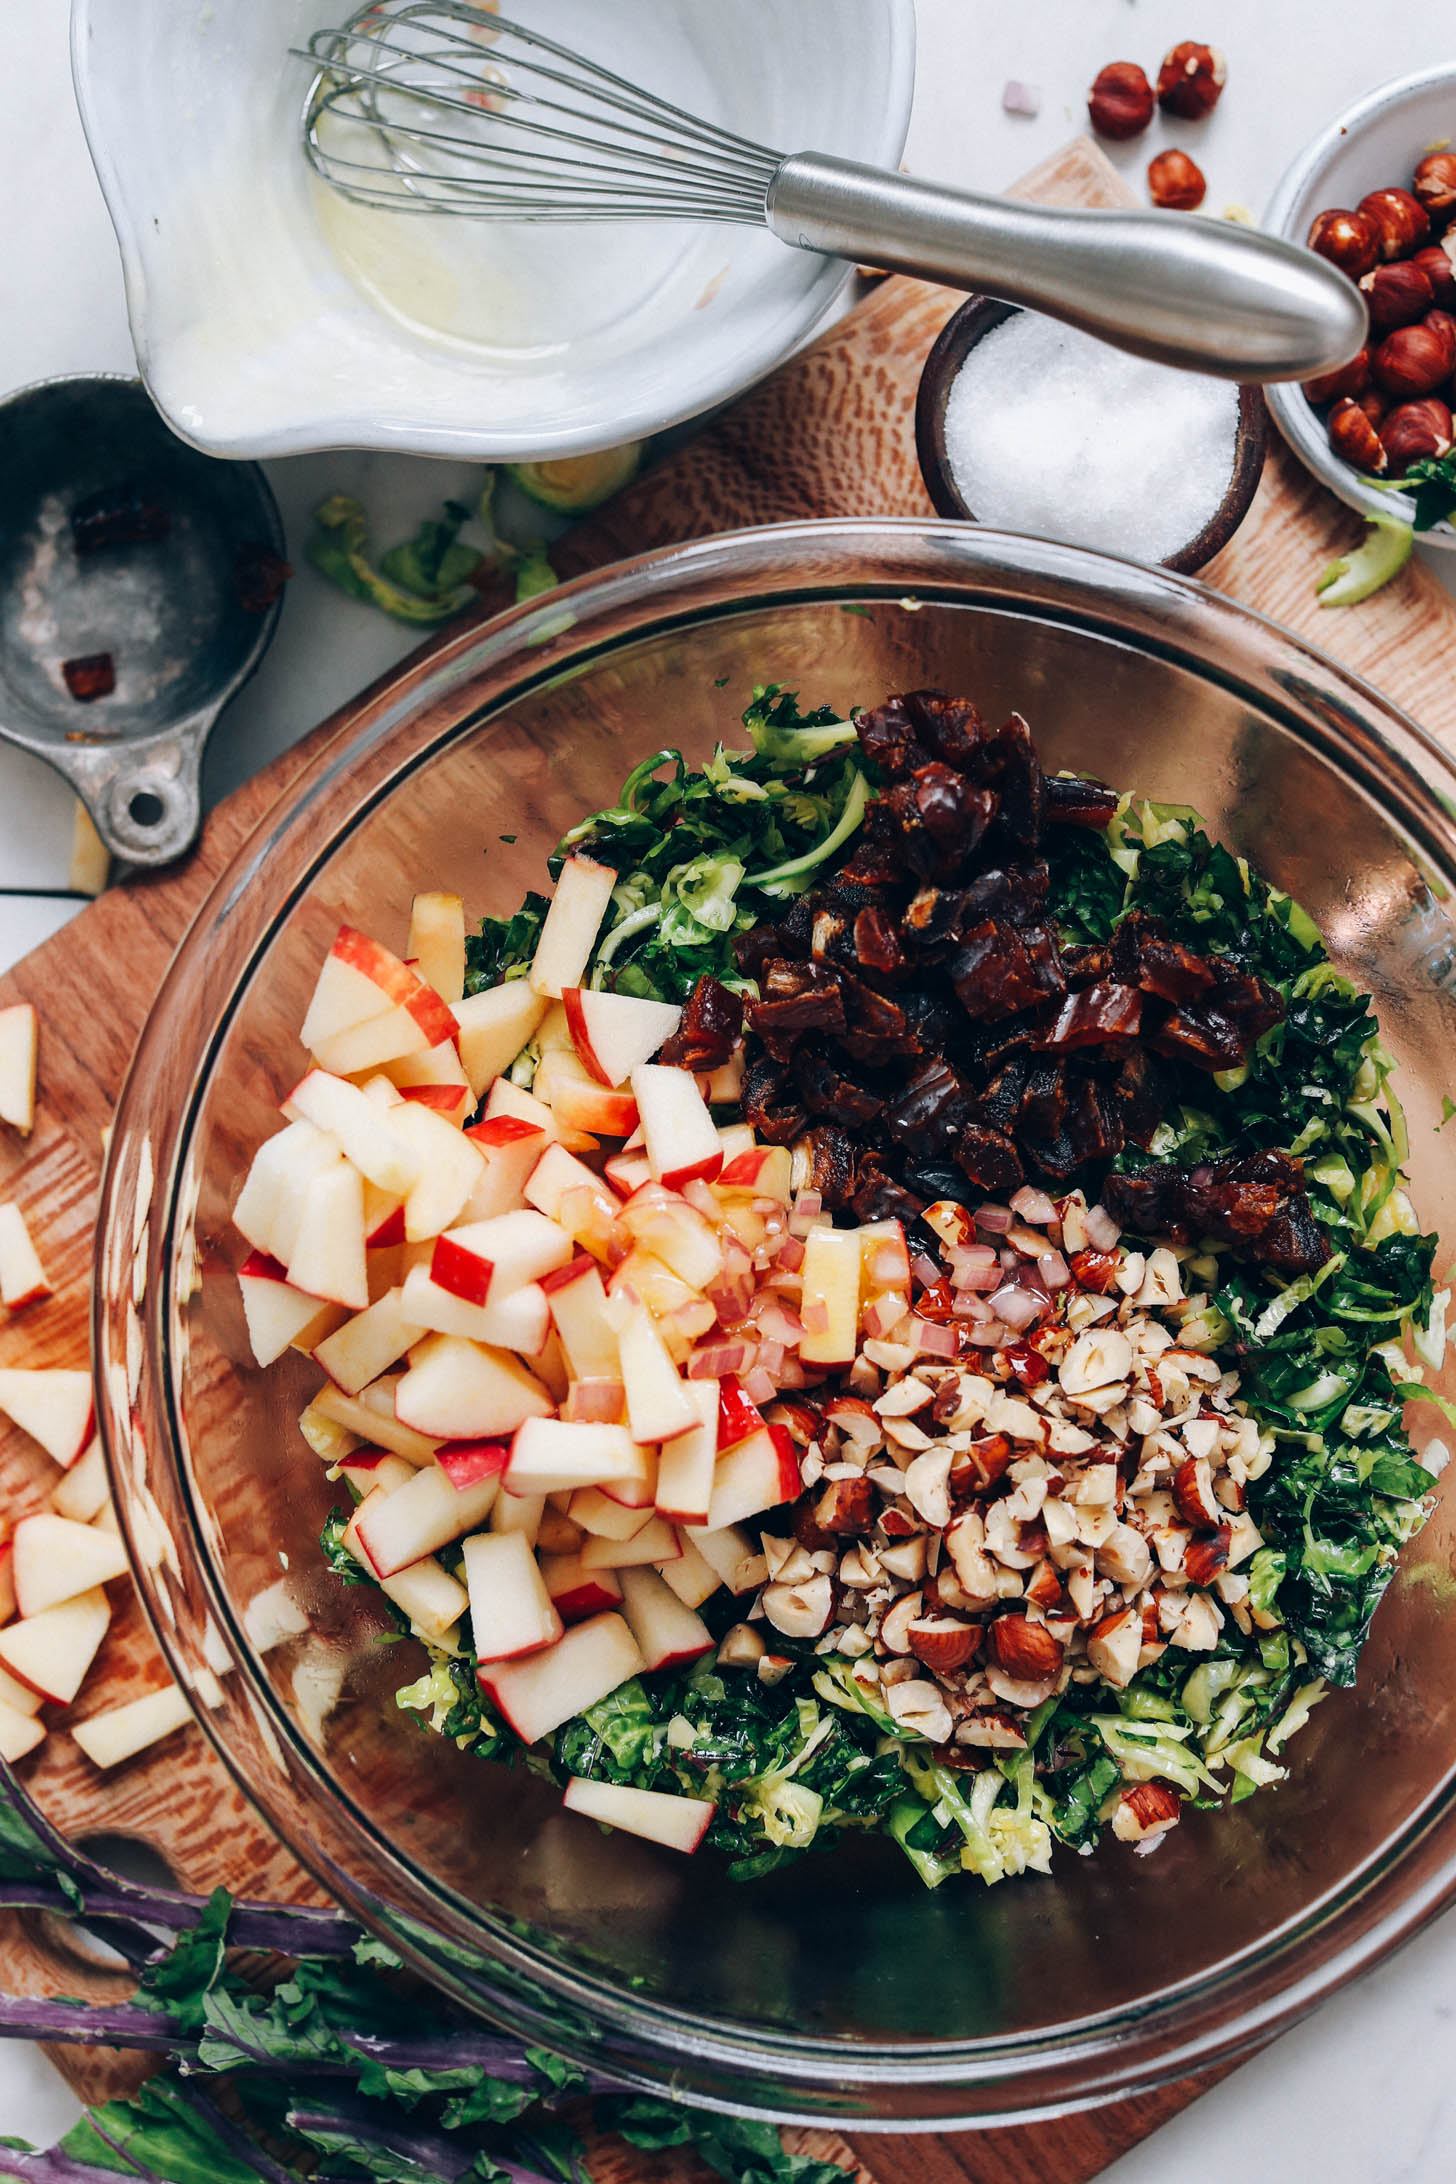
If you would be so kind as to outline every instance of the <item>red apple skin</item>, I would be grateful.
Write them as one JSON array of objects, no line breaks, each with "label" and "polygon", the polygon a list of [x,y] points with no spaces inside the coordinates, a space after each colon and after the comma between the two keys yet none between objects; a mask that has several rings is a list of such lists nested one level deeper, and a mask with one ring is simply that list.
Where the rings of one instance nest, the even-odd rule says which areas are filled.
[{"label": "red apple skin", "polygon": [[549,1295],[554,1293],[593,1272],[599,1271],[599,1264],[590,1254],[580,1253],[563,1267],[548,1272],[539,1277],[539,1286]]},{"label": "red apple skin", "polygon": [[516,1116],[498,1115],[483,1120],[469,1127],[464,1134],[480,1146],[491,1147],[517,1142],[526,1137],[540,1137],[544,1149],[547,1134],[536,1125]]},{"label": "red apple skin", "polygon": [[720,1380],[717,1447],[721,1451],[748,1437],[763,1426],[764,1420],[756,1405],[746,1396],[739,1381],[731,1375]]},{"label": "red apple skin", "polygon": [[802,1477],[797,1452],[787,1429],[780,1424],[770,1424],[767,1429],[774,1443],[779,1460],[780,1485],[782,1489],[781,1500],[788,1501],[796,1498],[802,1490]]},{"label": "red apple skin", "polygon": [[412,968],[372,938],[346,925],[340,927],[331,952],[359,970],[399,1005],[403,1006],[426,1034],[431,1046],[457,1039],[459,1028],[451,1010]]},{"label": "red apple skin", "polygon": [[710,1638],[705,1645],[689,1648],[685,1648],[671,1652],[660,1659],[651,1659],[646,1663],[650,1673],[687,1664],[702,1657],[704,1653],[712,1651],[714,1643]]},{"label": "red apple skin", "polygon": [[504,1470],[509,1457],[509,1445],[505,1441],[478,1439],[443,1443],[436,1449],[436,1460],[458,1492]]},{"label": "red apple skin", "polygon": [[239,1269],[239,1279],[252,1279],[276,1281],[286,1283],[286,1269],[275,1259],[261,1250],[252,1250]]},{"label": "red apple skin", "polygon": [[453,1119],[457,1112],[470,1098],[468,1087],[462,1085],[440,1084],[424,1084],[401,1087],[401,1099],[422,1104],[443,1115],[447,1120]]},{"label": "red apple skin", "polygon": [[615,1595],[594,1582],[585,1581],[563,1594],[553,1596],[553,1604],[565,1624],[584,1620],[600,1612],[620,1606],[620,1589]]},{"label": "red apple skin", "polygon": [[611,1090],[611,1082],[592,1047],[586,1023],[581,987],[572,987],[565,990],[562,997],[567,1023],[575,1049],[584,1066],[600,1084]]},{"label": "red apple skin", "polygon": [[406,1240],[404,1204],[396,1206],[366,1239],[366,1249],[383,1249],[403,1245]]},{"label": "red apple skin", "polygon": [[711,1183],[720,1176],[723,1166],[723,1156],[720,1148],[716,1153],[706,1156],[700,1161],[679,1169],[665,1171],[661,1179],[662,1184],[669,1189],[680,1190],[687,1182],[698,1180]]},{"label": "red apple skin", "polygon": [[756,1182],[766,1163],[768,1153],[760,1147],[752,1151],[738,1154],[721,1168],[717,1180],[724,1187],[751,1188]]},{"label": "red apple skin", "polygon": [[[520,1659],[544,1650],[555,1644],[562,1635],[565,1627],[559,1604],[553,1603],[557,1608],[555,1629],[547,1636],[509,1650],[476,1656],[480,1666],[494,1665]],[[478,1679],[483,1689],[489,1689],[482,1674]]]},{"label": "red apple skin", "polygon": [[430,1277],[436,1285],[470,1304],[485,1306],[494,1270],[493,1263],[453,1241],[448,1235],[442,1235],[435,1242],[431,1260]]}]

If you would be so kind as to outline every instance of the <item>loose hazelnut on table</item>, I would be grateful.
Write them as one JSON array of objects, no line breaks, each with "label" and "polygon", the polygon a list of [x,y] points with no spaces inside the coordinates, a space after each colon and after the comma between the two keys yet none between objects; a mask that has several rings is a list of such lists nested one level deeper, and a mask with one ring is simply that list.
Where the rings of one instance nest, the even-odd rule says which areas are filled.
[{"label": "loose hazelnut on table", "polygon": [[1193,210],[1203,202],[1207,185],[1203,173],[1189,156],[1180,150],[1170,149],[1155,156],[1148,167],[1148,186],[1154,204],[1165,209]]},{"label": "loose hazelnut on table", "polygon": [[1355,467],[1378,474],[1386,470],[1388,457],[1381,435],[1360,404],[1350,399],[1341,399],[1335,403],[1329,415],[1327,428],[1331,448],[1341,459]]},{"label": "loose hazelnut on table", "polygon": [[1409,255],[1427,241],[1431,224],[1426,210],[1411,192],[1399,188],[1389,187],[1372,191],[1362,198],[1357,209],[1372,221],[1380,236],[1380,256],[1388,261]]},{"label": "loose hazelnut on table", "polygon": [[1453,442],[1453,422],[1451,410],[1443,399],[1431,396],[1393,408],[1381,425],[1379,436],[1390,471],[1397,476],[1403,476],[1412,463],[1423,458],[1437,458],[1449,452]]},{"label": "loose hazelnut on table", "polygon": [[1398,400],[1415,399],[1435,392],[1456,370],[1456,335],[1446,314],[1432,312],[1423,323],[1398,329],[1382,339],[1372,355],[1372,370],[1377,383]]},{"label": "loose hazelnut on table", "polygon": [[1362,278],[1359,285],[1366,298],[1372,331],[1380,334],[1421,321],[1435,306],[1436,300],[1431,281],[1423,269],[1413,260],[1379,265]]},{"label": "loose hazelnut on table", "polygon": [[1456,152],[1436,151],[1425,156],[1416,168],[1412,184],[1412,193],[1431,217],[1442,222],[1456,209]]},{"label": "loose hazelnut on table", "polygon": [[1380,230],[1367,212],[1349,212],[1337,205],[1326,212],[1317,213],[1308,236],[1309,247],[1356,281],[1380,261]]},{"label": "loose hazelnut on table", "polygon": [[1141,134],[1151,120],[1155,105],[1153,89],[1143,69],[1136,63],[1115,61],[1103,68],[1095,78],[1088,97],[1089,120],[1097,133],[1115,141],[1124,141]]},{"label": "loose hazelnut on table", "polygon": [[1226,78],[1224,57],[1215,49],[1194,41],[1183,41],[1172,48],[1161,63],[1157,83],[1157,101],[1165,112],[1189,120],[1201,119],[1211,111],[1220,97]]}]

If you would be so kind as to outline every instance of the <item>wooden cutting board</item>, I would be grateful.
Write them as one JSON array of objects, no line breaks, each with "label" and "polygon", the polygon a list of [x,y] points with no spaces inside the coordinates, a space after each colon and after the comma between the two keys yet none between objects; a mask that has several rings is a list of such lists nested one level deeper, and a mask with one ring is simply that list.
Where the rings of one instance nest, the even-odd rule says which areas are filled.
[{"label": "wooden cutting board", "polygon": [[[41,1017],[40,1114],[28,1142],[0,1131],[0,1192],[23,1205],[57,1288],[54,1299],[0,1326],[0,1365],[84,1363],[92,1229],[102,1138],[136,1036],[176,945],[224,865],[247,834],[335,740],[417,688],[434,665],[469,641],[489,602],[470,623],[453,625],[237,791],[209,817],[200,844],[182,866],[112,889],[0,981],[0,1001],[33,1000]],[[880,284],[851,314],[570,535],[556,559],[572,575],[627,554],[740,525],[818,516],[930,515],[913,448],[913,402],[923,358],[959,297],[898,277]],[[1358,610],[1321,611],[1312,584],[1322,563],[1357,539],[1361,525],[1275,446],[1255,506],[1239,534],[1205,573],[1209,582],[1310,637],[1456,746],[1456,603],[1419,564]],[[54,1819],[75,1836],[124,1835],[160,1853],[184,1887],[307,1900],[316,1888],[242,1800],[199,1732],[188,1729],[114,1773],[98,1775],[58,1725],[26,1768],[27,1781]],[[804,2135],[829,2158],[859,2159],[864,2184],[1082,2184],[1216,2080],[1217,2072],[1057,2122],[982,2133],[861,2139],[853,2151],[832,2133]],[[8,1913],[0,1917],[0,1984],[13,1993],[119,1993],[114,1977],[85,1968],[47,1932]],[[125,1599],[77,1711],[96,1711],[163,1683],[166,1676],[135,1599]],[[1126,187],[1092,144],[1079,140],[1027,178],[1017,194],[1074,205],[1126,202]],[[56,1476],[47,1459],[19,1433],[0,1429],[0,1508],[13,1518],[42,1501]],[[700,2172],[679,2158],[603,2151],[595,2163],[599,2184],[686,2184]],[[135,2080],[138,2059],[62,2050],[56,2060],[86,2099],[103,2098]]]}]

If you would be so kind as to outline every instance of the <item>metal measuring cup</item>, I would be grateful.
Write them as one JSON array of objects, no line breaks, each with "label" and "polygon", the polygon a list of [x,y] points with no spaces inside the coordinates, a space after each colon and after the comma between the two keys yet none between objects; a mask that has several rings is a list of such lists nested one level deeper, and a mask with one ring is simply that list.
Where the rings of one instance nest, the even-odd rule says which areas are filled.
[{"label": "metal measuring cup", "polygon": [[109,851],[134,865],[161,865],[190,846],[200,823],[199,777],[204,745],[221,711],[256,667],[273,635],[280,607],[283,530],[274,496],[258,464],[204,457],[175,437],[162,422],[139,380],[89,375],[48,380],[19,390],[0,403],[0,736],[48,760],[77,790]]}]

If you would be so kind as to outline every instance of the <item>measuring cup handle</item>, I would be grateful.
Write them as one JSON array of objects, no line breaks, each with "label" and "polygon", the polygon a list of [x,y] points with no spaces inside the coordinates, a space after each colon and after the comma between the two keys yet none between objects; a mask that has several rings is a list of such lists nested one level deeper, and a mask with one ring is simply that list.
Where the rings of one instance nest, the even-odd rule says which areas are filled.
[{"label": "measuring cup handle", "polygon": [[827,155],[808,153],[786,159],[772,180],[767,201],[768,224],[786,242],[977,291],[1045,313],[1156,361],[1247,382],[1308,379],[1348,361],[1367,338],[1364,300],[1342,273],[1318,255],[1281,240],[1208,218],[1164,212],[1074,210],[1033,206],[921,182]]},{"label": "measuring cup handle", "polygon": [[201,822],[200,773],[203,741],[194,724],[191,730],[172,730],[147,739],[107,745],[76,745],[48,749],[45,754],[71,783],[86,806],[107,849],[114,857],[136,866],[160,866],[178,857],[195,839]]}]

